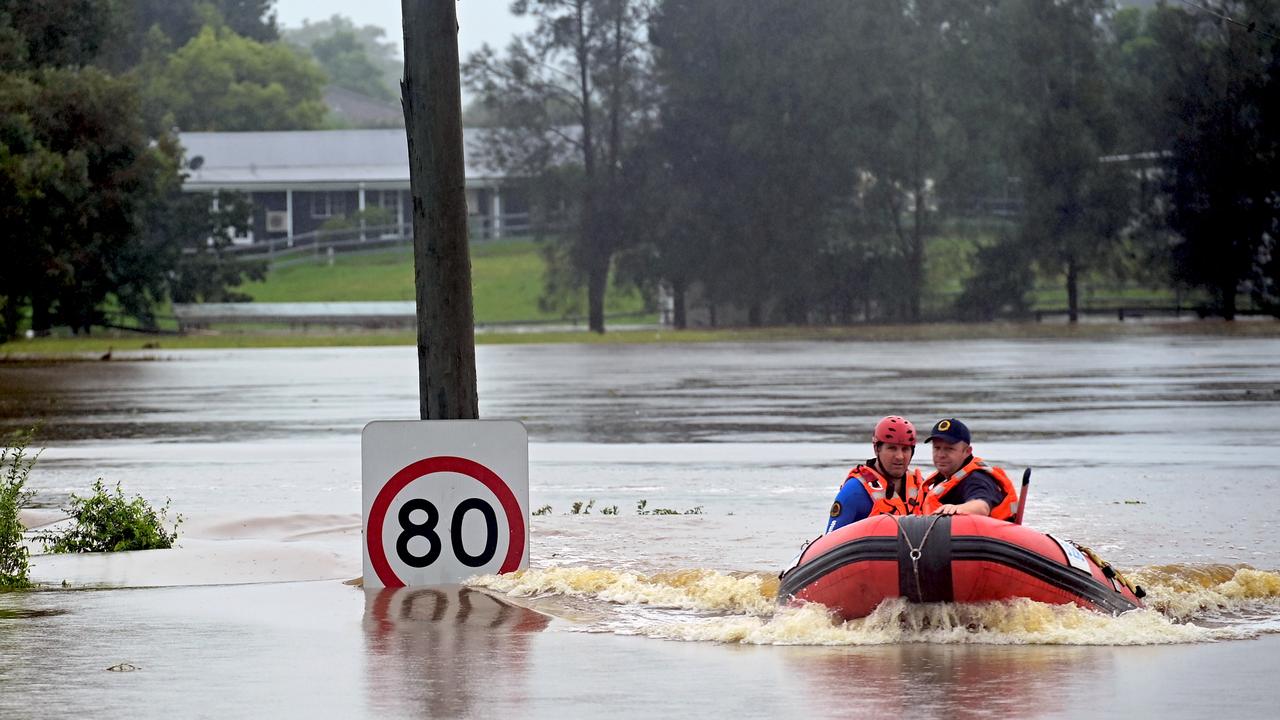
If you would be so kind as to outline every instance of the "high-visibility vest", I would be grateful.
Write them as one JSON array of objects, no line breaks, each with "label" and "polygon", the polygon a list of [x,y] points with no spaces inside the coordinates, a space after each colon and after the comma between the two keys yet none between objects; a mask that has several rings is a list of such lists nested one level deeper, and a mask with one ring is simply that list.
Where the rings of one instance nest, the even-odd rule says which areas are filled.
[{"label": "high-visibility vest", "polygon": [[922,488],[923,476],[919,470],[909,470],[903,480],[902,493],[896,493],[889,498],[889,490],[892,486],[892,482],[884,478],[875,468],[865,465],[860,465],[850,470],[846,480],[857,480],[865,489],[873,503],[870,515],[906,515],[921,514]]},{"label": "high-visibility vest", "polygon": [[973,457],[971,461],[950,477],[943,479],[940,473],[935,471],[925,480],[922,507],[922,514],[933,514],[942,504],[942,498],[959,485],[975,471],[982,471],[994,478],[1004,494],[1003,500],[991,510],[990,516],[997,519],[1012,521],[1016,518],[1018,507],[1018,492],[1004,470],[996,466],[990,465],[978,457]]}]

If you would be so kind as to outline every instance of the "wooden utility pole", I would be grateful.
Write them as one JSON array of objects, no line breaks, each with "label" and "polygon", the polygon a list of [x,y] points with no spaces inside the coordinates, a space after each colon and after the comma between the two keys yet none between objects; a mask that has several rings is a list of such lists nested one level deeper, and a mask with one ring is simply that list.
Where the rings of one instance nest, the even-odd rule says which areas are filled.
[{"label": "wooden utility pole", "polygon": [[466,205],[456,7],[455,0],[402,0],[405,62],[402,97],[408,143],[413,219],[420,399],[421,419],[474,419],[478,417],[474,344],[474,323]]}]

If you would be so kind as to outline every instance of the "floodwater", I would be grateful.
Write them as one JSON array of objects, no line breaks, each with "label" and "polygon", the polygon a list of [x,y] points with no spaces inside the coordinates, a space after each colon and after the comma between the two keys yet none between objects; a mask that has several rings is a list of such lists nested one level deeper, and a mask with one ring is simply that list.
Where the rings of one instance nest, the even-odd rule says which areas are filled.
[{"label": "floodwater", "polygon": [[[522,419],[530,433],[530,508],[553,508],[531,519],[531,571],[456,588],[367,592],[342,583],[360,574],[360,430],[368,420],[416,417],[416,368],[413,348],[157,352],[121,362],[0,364],[0,424],[11,429],[42,421],[33,522],[57,519],[56,507],[100,477],[153,499],[169,498],[184,518],[180,550],[107,556],[33,558],[33,577],[54,589],[0,595],[0,715],[459,717],[493,715],[646,717],[708,713],[718,716],[975,716],[995,710],[1027,717],[1270,717],[1280,660],[1280,449],[1280,339],[1179,335],[1124,338],[941,342],[860,342],[622,346],[482,346],[477,351],[482,417]],[[1011,469],[1034,468],[1026,523],[1087,544],[1148,587],[1152,609],[1116,617],[1033,604],[913,607],[889,602],[868,619],[835,625],[816,607],[775,611],[776,572],[822,527],[831,498],[849,466],[869,456],[868,427],[887,413],[903,413],[921,425],[951,414],[970,424],[979,454]],[[680,514],[637,515],[638,503]],[[569,514],[574,502],[591,502],[591,514]]]}]

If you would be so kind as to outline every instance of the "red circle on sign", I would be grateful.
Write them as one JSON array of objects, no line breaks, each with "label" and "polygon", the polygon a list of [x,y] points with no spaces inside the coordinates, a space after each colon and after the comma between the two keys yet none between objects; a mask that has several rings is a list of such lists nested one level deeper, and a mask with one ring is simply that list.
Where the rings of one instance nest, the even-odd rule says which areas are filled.
[{"label": "red circle on sign", "polygon": [[522,510],[512,491],[498,475],[480,463],[464,458],[452,456],[438,456],[417,461],[405,467],[392,476],[375,498],[370,510],[366,532],[366,542],[372,567],[386,588],[403,587],[404,583],[396,574],[388,561],[382,541],[382,527],[393,498],[412,482],[423,476],[440,472],[452,472],[469,476],[484,485],[497,496],[507,517],[509,532],[509,548],[498,573],[517,571],[524,551],[525,529]]}]

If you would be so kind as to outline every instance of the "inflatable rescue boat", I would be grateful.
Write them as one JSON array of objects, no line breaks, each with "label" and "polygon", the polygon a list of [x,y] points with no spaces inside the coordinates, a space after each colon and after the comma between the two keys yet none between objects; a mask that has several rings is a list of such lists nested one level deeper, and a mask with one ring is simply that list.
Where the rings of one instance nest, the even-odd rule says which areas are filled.
[{"label": "inflatable rescue boat", "polygon": [[869,615],[885,598],[905,597],[912,602],[979,602],[1021,598],[1055,604],[1071,604],[1116,615],[1142,606],[1144,592],[1088,549],[1018,524],[972,515],[891,516],[881,515],[856,522],[819,537],[804,549],[794,566],[783,573],[778,597],[780,603],[807,601],[821,603],[846,620]]}]

